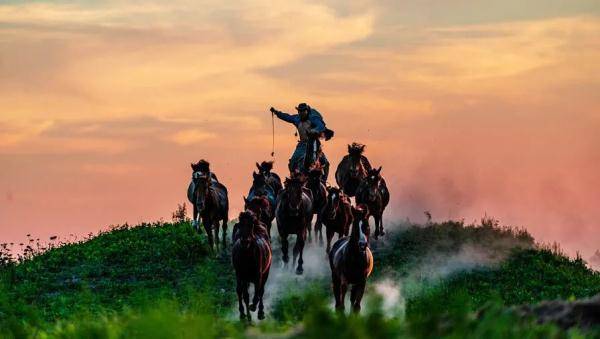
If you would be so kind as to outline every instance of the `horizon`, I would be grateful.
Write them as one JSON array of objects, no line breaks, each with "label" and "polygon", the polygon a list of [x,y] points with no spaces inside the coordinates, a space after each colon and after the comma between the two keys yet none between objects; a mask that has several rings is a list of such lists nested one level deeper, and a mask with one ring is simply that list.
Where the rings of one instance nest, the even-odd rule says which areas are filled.
[{"label": "horizon", "polygon": [[[365,153],[375,167],[381,166],[392,196],[385,220],[389,224],[406,219],[422,223],[428,210],[436,221],[450,219],[472,221],[487,215],[498,219],[503,224],[526,228],[539,242],[558,242],[571,257],[578,252],[587,260],[600,248],[600,190],[600,3],[591,0],[519,2],[515,0],[485,3],[461,0],[422,4],[381,1],[339,2],[294,1],[274,4],[268,1],[241,1],[234,6],[210,1],[201,6],[178,0],[172,2],[115,0],[94,2],[7,1],[0,5],[0,225],[1,242],[23,242],[27,233],[42,238],[94,233],[111,225],[168,219],[181,202],[185,202],[191,163],[203,158],[211,161],[211,168],[230,191],[230,219],[234,219],[250,186],[255,162],[271,159],[271,106],[289,113],[302,101],[319,110],[336,136],[323,146],[331,164],[329,182],[334,183],[335,168],[353,140],[367,145]],[[275,120],[275,171],[283,176],[296,141],[293,126]]]}]

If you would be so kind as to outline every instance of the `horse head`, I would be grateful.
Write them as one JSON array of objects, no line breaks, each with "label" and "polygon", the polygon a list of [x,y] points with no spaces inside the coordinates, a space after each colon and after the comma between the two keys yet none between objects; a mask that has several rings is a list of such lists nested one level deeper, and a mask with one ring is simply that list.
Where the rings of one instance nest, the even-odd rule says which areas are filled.
[{"label": "horse head", "polygon": [[251,199],[248,199],[244,197],[245,209],[249,210],[253,212],[260,218],[260,215],[264,212],[262,211],[267,211],[269,209],[270,205],[269,201],[267,197],[262,195],[260,196],[255,196]]},{"label": "horse head", "polygon": [[237,233],[237,240],[239,241],[243,248],[248,248],[254,239],[255,239],[254,228],[258,221],[256,214],[249,210],[247,210],[240,213],[239,218]]},{"label": "horse head", "polygon": [[368,224],[368,220],[369,212],[368,207],[364,204],[359,204],[355,207],[352,207],[352,211],[354,219],[353,224],[350,242],[353,246],[357,247],[361,254],[366,252],[366,251],[369,246],[368,237],[369,237]]},{"label": "horse head", "polygon": [[265,175],[265,174],[258,172],[260,173],[253,172],[253,182],[252,187],[254,191],[255,195],[268,195],[269,192],[267,192],[270,187],[268,187],[267,179]]},{"label": "horse head", "polygon": [[367,197],[369,201],[374,201],[378,198],[380,194],[380,190],[379,190],[382,179],[381,172],[382,168],[381,166],[377,169],[372,169],[368,172],[366,178],[363,180],[366,182],[367,190]]},{"label": "horse head", "polygon": [[303,191],[304,181],[299,177],[294,177],[290,178],[286,178],[285,183],[285,191],[286,189],[285,200],[286,208],[290,216],[298,216],[302,207],[303,197]]},{"label": "horse head", "polygon": [[363,164],[362,157],[365,147],[366,146],[355,142],[348,146],[348,151],[350,163],[349,166],[349,173],[350,177],[355,179],[360,178],[364,175],[365,170]]},{"label": "horse head", "polygon": [[200,211],[204,209],[207,195],[209,190],[210,180],[207,174],[200,172],[194,172],[192,179],[195,185],[195,202],[196,206]]},{"label": "horse head", "polygon": [[210,172],[210,163],[207,161],[203,159],[202,159],[195,163],[191,163],[191,167],[194,173],[198,172],[203,173],[205,174]]},{"label": "horse head", "polygon": [[337,213],[340,207],[340,203],[341,197],[340,198],[341,190],[336,187],[327,187],[327,200],[324,217],[328,218],[329,220],[333,220],[337,217]]},{"label": "horse head", "polygon": [[267,175],[270,173],[273,168],[273,161],[263,161],[260,165],[257,161],[256,165],[257,169],[258,169],[259,173]]}]

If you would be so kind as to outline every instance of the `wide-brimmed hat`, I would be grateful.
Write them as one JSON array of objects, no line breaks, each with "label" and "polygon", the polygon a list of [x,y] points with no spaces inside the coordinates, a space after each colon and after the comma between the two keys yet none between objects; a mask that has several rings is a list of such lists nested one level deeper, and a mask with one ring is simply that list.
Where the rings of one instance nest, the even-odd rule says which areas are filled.
[{"label": "wide-brimmed hat", "polygon": [[296,108],[296,110],[301,111],[306,110],[310,110],[310,106],[308,104],[304,103],[300,103]]}]

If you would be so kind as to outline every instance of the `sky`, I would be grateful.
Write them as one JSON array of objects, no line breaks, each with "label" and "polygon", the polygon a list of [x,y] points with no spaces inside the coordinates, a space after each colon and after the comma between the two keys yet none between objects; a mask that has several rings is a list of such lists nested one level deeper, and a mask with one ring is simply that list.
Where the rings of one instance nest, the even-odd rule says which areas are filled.
[{"label": "sky", "polygon": [[[238,213],[250,185],[255,161],[271,160],[271,106],[290,112],[301,101],[317,107],[336,136],[324,146],[334,170],[350,142],[357,141],[367,144],[366,154],[374,165],[381,166],[393,196],[385,219],[388,224],[407,219],[422,223],[428,210],[435,220],[462,219],[469,223],[489,215],[508,225],[527,228],[540,242],[558,242],[570,255],[581,252],[586,259],[600,246],[600,4],[597,0],[409,1],[366,0],[354,1],[160,1],[113,0],[109,1],[0,1],[0,242],[20,242],[29,234],[38,237],[82,235],[117,224],[169,219],[177,204],[185,202],[191,162],[207,158],[221,181],[229,187],[232,215]],[[275,171],[285,175],[288,158],[296,142],[292,126],[276,120]]]}]

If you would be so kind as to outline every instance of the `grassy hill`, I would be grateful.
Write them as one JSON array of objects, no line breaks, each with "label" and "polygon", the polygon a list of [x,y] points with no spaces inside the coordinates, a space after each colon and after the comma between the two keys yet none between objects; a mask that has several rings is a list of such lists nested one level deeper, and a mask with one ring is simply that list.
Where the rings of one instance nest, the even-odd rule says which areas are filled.
[{"label": "grassy hill", "polygon": [[[589,270],[581,260],[572,260],[555,251],[536,246],[531,236],[524,231],[501,227],[492,220],[483,220],[480,226],[468,225],[458,222],[397,227],[387,238],[373,245],[376,261],[374,275],[370,281],[363,314],[346,316],[332,313],[329,280],[325,274],[305,278],[301,284],[282,280],[276,294],[266,301],[270,306],[267,321],[248,325],[237,322],[235,284],[228,252],[209,254],[204,236],[196,234],[188,223],[162,223],[119,227],[82,242],[57,247],[18,263],[5,263],[0,269],[0,337],[25,338],[224,337],[240,337],[274,335],[285,337],[322,337],[331,334],[358,338],[495,336],[500,337],[546,337],[599,336],[599,331],[562,330],[553,325],[537,325],[530,319],[523,319],[508,311],[505,306],[532,303],[555,298],[568,299],[590,296],[600,292],[600,274]],[[279,259],[279,246],[274,245],[275,258]],[[306,250],[323,251],[314,247]]]}]

